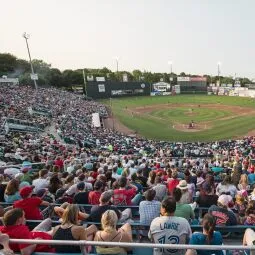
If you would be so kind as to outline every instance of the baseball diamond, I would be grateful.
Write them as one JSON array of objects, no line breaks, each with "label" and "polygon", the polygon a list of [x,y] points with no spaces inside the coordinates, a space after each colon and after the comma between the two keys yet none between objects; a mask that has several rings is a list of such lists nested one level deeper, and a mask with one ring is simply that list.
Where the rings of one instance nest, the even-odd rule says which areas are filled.
[{"label": "baseball diamond", "polygon": [[127,134],[131,133],[135,133],[141,136],[152,139],[174,141],[184,141],[188,142],[197,141],[211,141],[216,140],[231,139],[240,137],[254,133],[255,127],[255,101],[251,98],[199,95],[180,95],[176,96],[140,97],[123,98],[119,99],[111,99],[111,106],[109,100],[102,100],[109,108],[112,113],[111,119],[106,121],[106,125],[112,128],[112,125],[116,129]]}]

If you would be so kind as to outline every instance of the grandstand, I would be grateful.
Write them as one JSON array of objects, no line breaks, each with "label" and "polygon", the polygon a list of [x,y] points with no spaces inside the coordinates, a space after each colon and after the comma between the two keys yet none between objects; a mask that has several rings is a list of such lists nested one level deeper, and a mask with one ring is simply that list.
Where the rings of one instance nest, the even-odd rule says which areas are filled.
[{"label": "grandstand", "polygon": [[[123,247],[133,248],[133,254],[152,254],[153,249],[180,249],[211,250],[215,253],[219,250],[252,249],[248,246],[225,246],[229,243],[240,244],[247,226],[254,228],[253,214],[255,209],[253,186],[255,182],[254,166],[255,152],[255,139],[252,135],[236,140],[226,140],[218,142],[194,142],[190,143],[157,141],[136,136],[132,137],[100,125],[100,118],[108,116],[107,107],[100,102],[83,100],[82,96],[52,88],[39,88],[39,94],[25,86],[20,86],[14,91],[7,86],[0,86],[0,92],[3,97],[1,112],[1,123],[9,130],[1,139],[1,165],[0,201],[3,208],[3,225],[1,231],[10,235],[10,246],[16,253],[23,249],[18,243],[53,244],[57,255],[59,249],[54,246],[68,244],[67,251],[76,245],[89,246],[80,252],[93,254],[101,249],[96,246],[119,248]],[[50,217],[52,226],[65,229],[71,227],[64,215],[77,210],[77,222],[71,224],[82,233],[85,227],[101,228],[102,232],[92,231],[93,238],[81,237],[71,233],[72,240],[57,236],[55,232],[45,232],[44,240],[28,240],[17,231],[12,233],[7,223],[8,213],[19,213],[9,207],[20,208],[25,211],[26,223],[26,231],[32,230]],[[187,236],[193,246],[184,246],[187,242],[169,242],[152,242],[148,237],[148,231],[153,233],[152,222],[159,219],[160,213],[167,217],[174,222],[176,218],[191,231]],[[213,245],[198,246],[202,243],[195,243],[195,232],[206,233],[204,219],[206,212],[216,221],[215,231],[225,240]],[[116,210],[117,220],[113,225],[112,231],[117,231],[114,227],[120,228],[124,226],[131,229],[131,234],[125,233],[124,238],[130,241],[122,243],[121,239],[109,238],[101,221],[104,212],[110,214],[108,209]],[[170,214],[164,204],[167,199],[177,207]],[[89,242],[94,239],[97,233],[103,236],[104,241]],[[40,245],[34,247],[35,254],[43,249]],[[65,202],[78,204],[79,207],[66,206]],[[30,114],[27,109],[34,111],[38,114]],[[37,201],[36,206],[32,204],[33,199]],[[217,212],[224,216],[222,219]],[[36,218],[33,213],[36,209]],[[92,115],[94,114],[94,126]]]}]

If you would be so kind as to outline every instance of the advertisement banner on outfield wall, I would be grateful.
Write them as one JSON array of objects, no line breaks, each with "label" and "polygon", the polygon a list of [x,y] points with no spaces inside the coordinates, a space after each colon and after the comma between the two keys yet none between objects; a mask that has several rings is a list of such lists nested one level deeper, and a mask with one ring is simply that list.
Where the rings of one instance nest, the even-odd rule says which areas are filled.
[{"label": "advertisement banner on outfield wall", "polygon": [[175,84],[174,89],[175,94],[180,94],[181,93],[180,86],[181,85],[176,85]]},{"label": "advertisement banner on outfield wall", "polygon": [[172,92],[151,92],[150,95],[153,96],[165,96],[172,95]]},{"label": "advertisement banner on outfield wall", "polygon": [[177,81],[185,82],[186,81],[190,81],[190,77],[177,77]]},{"label": "advertisement banner on outfield wall", "polygon": [[161,82],[156,83],[152,84],[151,91],[151,95],[155,96],[156,95],[171,95],[171,84],[164,82],[161,81]]},{"label": "advertisement banner on outfield wall", "polygon": [[190,77],[190,81],[202,82],[206,82],[206,77]]}]

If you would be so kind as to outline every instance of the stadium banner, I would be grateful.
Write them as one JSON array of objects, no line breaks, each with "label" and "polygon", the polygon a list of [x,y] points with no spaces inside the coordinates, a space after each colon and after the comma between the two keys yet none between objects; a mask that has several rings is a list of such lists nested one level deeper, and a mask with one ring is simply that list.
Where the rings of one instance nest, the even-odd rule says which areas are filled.
[{"label": "stadium banner", "polygon": [[151,96],[160,95],[171,95],[171,84],[164,82],[161,81],[161,82],[156,83],[152,84],[151,91]]},{"label": "stadium banner", "polygon": [[105,82],[105,77],[96,77],[96,81],[99,82]]},{"label": "stadium banner", "polygon": [[87,77],[87,81],[94,81],[94,79],[93,75],[88,75]]},{"label": "stadium banner", "polygon": [[99,114],[100,113],[92,113],[92,127],[97,127],[95,128],[101,127],[100,119]]},{"label": "stadium banner", "polygon": [[206,77],[190,77],[190,81],[202,82],[206,82]]},{"label": "stadium banner", "polygon": [[7,76],[3,76],[3,78],[0,78],[0,84],[4,84],[2,85],[7,84],[18,85],[19,83],[19,82],[18,78],[7,78]]},{"label": "stadium banner", "polygon": [[105,85],[103,84],[98,84],[98,90],[100,93],[104,93],[105,91]]},{"label": "stadium banner", "polygon": [[32,73],[30,74],[31,80],[38,80],[38,74]]},{"label": "stadium banner", "polygon": [[190,81],[190,77],[177,77],[177,81],[186,82],[186,81]]},{"label": "stadium banner", "polygon": [[125,72],[123,75],[123,82],[128,82],[128,76]]},{"label": "stadium banner", "polygon": [[174,88],[175,94],[180,94],[181,93],[180,86],[181,85],[175,85]]}]

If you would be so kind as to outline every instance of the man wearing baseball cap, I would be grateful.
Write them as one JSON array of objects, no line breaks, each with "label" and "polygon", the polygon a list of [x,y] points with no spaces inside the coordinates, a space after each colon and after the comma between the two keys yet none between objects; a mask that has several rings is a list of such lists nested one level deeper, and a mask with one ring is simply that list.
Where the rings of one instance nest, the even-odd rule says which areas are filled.
[{"label": "man wearing baseball cap", "polygon": [[216,224],[219,225],[236,225],[237,223],[237,219],[234,213],[229,207],[230,203],[232,203],[232,197],[229,195],[223,194],[219,196],[218,200],[217,205],[213,205],[208,209],[208,213],[209,213],[216,218]]},{"label": "man wearing baseball cap", "polygon": [[36,196],[34,196],[32,197],[34,186],[26,186],[20,190],[20,195],[22,198],[22,200],[15,201],[13,207],[16,208],[20,208],[24,210],[26,219],[31,220],[41,220],[46,217],[42,216],[48,211],[48,208],[47,208],[42,212],[40,211],[39,206],[49,206],[50,204],[49,202],[45,201],[44,201],[40,198]]}]

